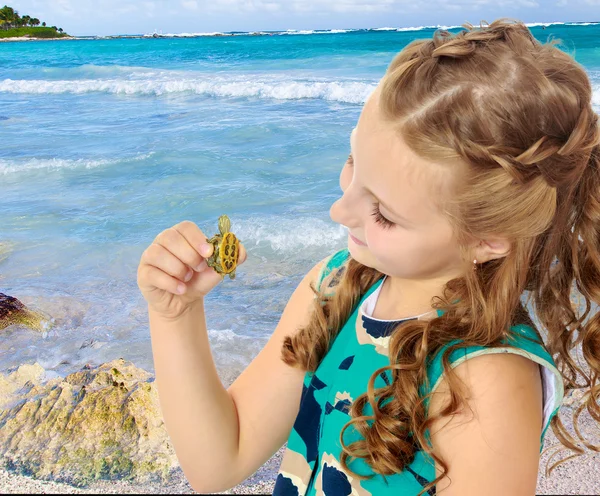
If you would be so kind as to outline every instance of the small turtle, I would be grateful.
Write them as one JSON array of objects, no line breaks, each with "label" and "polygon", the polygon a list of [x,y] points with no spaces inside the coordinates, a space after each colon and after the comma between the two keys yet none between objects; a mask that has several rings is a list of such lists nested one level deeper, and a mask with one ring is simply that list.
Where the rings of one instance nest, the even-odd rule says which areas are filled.
[{"label": "small turtle", "polygon": [[206,259],[208,267],[211,267],[224,278],[225,274],[229,274],[230,279],[235,279],[235,271],[239,256],[239,245],[241,241],[233,233],[229,231],[231,225],[230,220],[227,215],[223,215],[218,218],[218,223],[220,234],[216,234],[211,238],[205,241],[213,245],[213,253],[210,257]]}]

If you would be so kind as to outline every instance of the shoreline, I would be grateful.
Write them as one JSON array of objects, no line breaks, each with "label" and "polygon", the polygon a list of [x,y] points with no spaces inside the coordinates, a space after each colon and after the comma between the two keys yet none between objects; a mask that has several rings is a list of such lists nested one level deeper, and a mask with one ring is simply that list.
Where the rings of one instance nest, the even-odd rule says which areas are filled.
[{"label": "shoreline", "polygon": [[0,42],[23,41],[47,41],[68,40],[75,40],[80,38],[68,36],[52,38],[43,38],[24,36],[22,37],[16,37],[0,38]]}]

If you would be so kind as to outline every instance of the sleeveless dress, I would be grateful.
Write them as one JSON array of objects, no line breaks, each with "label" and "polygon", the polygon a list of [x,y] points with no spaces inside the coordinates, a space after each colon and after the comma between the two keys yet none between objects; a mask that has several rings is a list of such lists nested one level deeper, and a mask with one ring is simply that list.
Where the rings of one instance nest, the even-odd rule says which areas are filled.
[{"label": "sleeveless dress", "polygon": [[[354,399],[366,391],[369,378],[375,370],[390,364],[388,353],[389,333],[398,322],[417,319],[423,316],[391,321],[378,320],[371,316],[385,277],[375,283],[365,294],[337,336],[315,373],[306,372],[298,414],[290,434],[275,484],[273,496],[323,495],[328,496],[365,496],[374,495],[415,496],[436,477],[434,460],[422,450],[416,451],[414,459],[402,472],[384,477],[379,474],[362,481],[345,472],[340,463],[341,445],[339,441],[341,430],[350,419],[349,408]],[[466,359],[489,353],[517,353],[538,363],[542,372],[543,396],[543,429],[540,441],[540,453],[543,448],[544,438],[550,422],[558,412],[564,396],[563,379],[528,316],[523,323],[510,327],[519,335],[509,340],[519,348],[488,348],[477,346],[459,349],[450,354],[450,362],[453,368]],[[347,247],[329,256],[321,271],[317,287],[331,288],[338,284],[350,255]],[[441,353],[458,339],[443,346],[429,363],[427,371],[432,391],[438,386],[442,378]],[[348,458],[350,468],[361,475],[373,474],[372,468],[361,459]],[[352,424],[344,433],[344,444],[348,444],[362,438]],[[391,383],[391,374],[388,370],[376,377],[374,385],[376,389]],[[366,415],[373,415],[372,407],[367,403],[362,411]],[[423,383],[420,390],[423,395],[427,393]],[[425,494],[436,494],[434,487]],[[436,310],[439,317],[444,311]],[[429,319],[435,314],[428,311]],[[430,440],[428,430],[424,435]]]}]

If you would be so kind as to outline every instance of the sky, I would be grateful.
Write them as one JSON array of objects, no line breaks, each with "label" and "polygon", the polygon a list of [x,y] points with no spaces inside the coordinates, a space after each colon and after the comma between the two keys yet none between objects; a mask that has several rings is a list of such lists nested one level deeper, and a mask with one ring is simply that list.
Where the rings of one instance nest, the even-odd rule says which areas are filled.
[{"label": "sky", "polygon": [[125,34],[226,32],[231,31],[282,31],[289,30],[377,28],[383,27],[452,26],[469,22],[477,26],[483,20],[489,22],[501,17],[511,17],[527,23],[538,22],[585,22],[600,21],[600,0],[8,0],[4,0],[22,15],[36,17],[49,26],[54,25],[75,36],[99,36]]}]

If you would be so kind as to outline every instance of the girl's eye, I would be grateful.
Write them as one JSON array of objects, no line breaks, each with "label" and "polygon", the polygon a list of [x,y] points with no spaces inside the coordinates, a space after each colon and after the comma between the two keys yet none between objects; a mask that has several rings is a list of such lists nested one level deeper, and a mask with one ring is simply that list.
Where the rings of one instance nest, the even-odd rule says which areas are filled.
[{"label": "girl's eye", "polygon": [[[372,214],[375,218],[376,223],[381,224],[383,228],[388,229],[396,225],[396,224],[390,221],[382,215],[378,207],[378,203],[373,203],[374,209]],[[345,165],[353,166],[353,158],[351,153],[347,160]]]},{"label": "girl's eye", "polygon": [[373,203],[374,209],[372,213],[372,214],[375,218],[377,223],[381,224],[384,229],[392,228],[395,224],[384,217],[381,213],[378,207],[378,203]]}]

